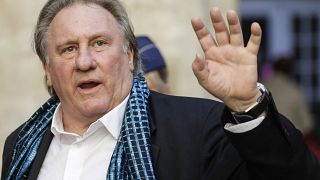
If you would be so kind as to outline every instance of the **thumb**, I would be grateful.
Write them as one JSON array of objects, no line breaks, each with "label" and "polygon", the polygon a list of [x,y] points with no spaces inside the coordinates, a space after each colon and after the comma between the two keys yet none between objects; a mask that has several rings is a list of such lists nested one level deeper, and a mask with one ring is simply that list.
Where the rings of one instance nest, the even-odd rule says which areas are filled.
[{"label": "thumb", "polygon": [[204,58],[202,54],[197,53],[194,61],[192,64],[192,69],[194,73],[194,74],[197,78],[199,83],[202,84],[202,82],[206,81],[206,80],[208,76],[208,72],[207,65]]}]

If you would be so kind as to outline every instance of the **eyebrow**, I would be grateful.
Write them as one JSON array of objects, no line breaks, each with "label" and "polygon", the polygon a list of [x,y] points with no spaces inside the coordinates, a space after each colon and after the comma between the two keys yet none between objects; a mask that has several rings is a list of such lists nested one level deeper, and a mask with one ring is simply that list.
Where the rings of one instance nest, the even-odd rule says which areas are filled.
[{"label": "eyebrow", "polygon": [[[112,40],[112,38],[110,38],[110,36],[105,32],[99,32],[97,33],[96,33],[88,37],[89,41],[89,42],[99,37],[104,37],[108,40]],[[71,40],[67,40],[57,43],[57,49],[61,49],[64,46],[68,44],[78,44],[78,40],[74,39],[69,39]]]},{"label": "eyebrow", "polygon": [[57,43],[56,50],[60,51],[58,50],[60,50],[65,46],[69,44],[78,44],[78,41],[76,40],[68,40],[64,41]]},{"label": "eyebrow", "polygon": [[90,41],[91,41],[99,37],[103,37],[107,40],[109,41],[113,39],[106,33],[104,32],[100,32],[102,33],[97,33],[93,35],[88,38],[89,40]]}]

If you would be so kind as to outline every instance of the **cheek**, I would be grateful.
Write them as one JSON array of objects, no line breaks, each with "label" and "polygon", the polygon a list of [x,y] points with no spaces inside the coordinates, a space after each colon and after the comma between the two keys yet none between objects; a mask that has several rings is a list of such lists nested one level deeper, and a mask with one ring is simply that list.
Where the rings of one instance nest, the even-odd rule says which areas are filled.
[{"label": "cheek", "polygon": [[73,84],[71,82],[73,67],[69,65],[71,64],[65,63],[60,63],[62,64],[57,64],[53,65],[50,69],[51,79],[52,82],[54,87],[56,88],[60,88],[60,86],[65,86]]},{"label": "cheek", "polygon": [[131,66],[128,59],[123,55],[122,56],[116,55],[107,55],[109,56],[104,56],[99,58],[100,62],[99,64],[101,65],[100,68],[106,73],[111,72],[115,73],[119,71],[124,71],[122,72],[129,70],[133,67],[133,63],[132,66],[131,68]]}]

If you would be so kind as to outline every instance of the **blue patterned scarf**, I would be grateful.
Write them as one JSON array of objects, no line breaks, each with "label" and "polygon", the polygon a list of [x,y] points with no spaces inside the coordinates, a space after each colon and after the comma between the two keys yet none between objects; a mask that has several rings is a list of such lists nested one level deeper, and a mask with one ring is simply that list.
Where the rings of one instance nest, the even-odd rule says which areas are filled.
[{"label": "blue patterned scarf", "polygon": [[[113,153],[108,170],[106,178],[107,180],[148,179],[156,179],[152,163],[150,135],[150,129],[149,124],[150,118],[148,112],[148,102],[149,92],[146,82],[141,73],[133,78],[133,85],[127,106],[121,130],[120,135]],[[32,164],[38,151],[45,132],[50,128],[52,117],[55,110],[60,101],[57,97],[51,97],[44,105],[40,107],[24,125],[19,134],[15,145],[12,159],[6,180],[27,179]]]}]

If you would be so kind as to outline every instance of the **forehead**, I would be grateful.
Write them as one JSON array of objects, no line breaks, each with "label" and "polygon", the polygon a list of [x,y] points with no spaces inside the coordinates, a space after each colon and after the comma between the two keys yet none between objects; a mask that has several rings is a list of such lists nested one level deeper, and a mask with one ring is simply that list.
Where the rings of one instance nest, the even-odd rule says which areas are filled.
[{"label": "forehead", "polygon": [[85,4],[77,3],[67,7],[63,8],[54,18],[49,27],[49,35],[61,35],[65,36],[69,34],[72,35],[85,35],[89,33],[100,32],[115,32],[113,31],[119,32],[119,24],[111,13],[102,7],[98,5],[94,4]]}]

